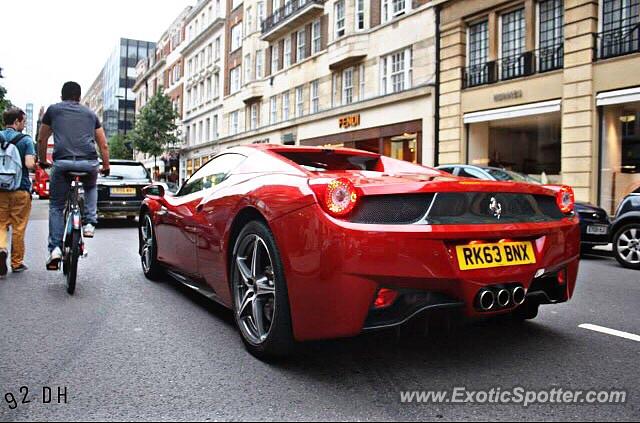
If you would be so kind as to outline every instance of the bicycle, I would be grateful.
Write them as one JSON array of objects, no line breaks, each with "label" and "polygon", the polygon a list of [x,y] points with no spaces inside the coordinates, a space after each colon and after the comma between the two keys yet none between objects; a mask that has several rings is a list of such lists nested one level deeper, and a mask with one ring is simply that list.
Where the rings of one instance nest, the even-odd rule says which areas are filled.
[{"label": "bicycle", "polygon": [[84,192],[82,178],[89,176],[89,173],[79,172],[68,172],[65,176],[70,182],[71,186],[66,200],[64,216],[65,222],[65,228],[63,238],[63,256],[61,261],[63,273],[66,278],[67,290],[68,294],[73,295],[75,291],[77,276],[77,270],[79,258],[86,256],[82,226],[84,211]]}]

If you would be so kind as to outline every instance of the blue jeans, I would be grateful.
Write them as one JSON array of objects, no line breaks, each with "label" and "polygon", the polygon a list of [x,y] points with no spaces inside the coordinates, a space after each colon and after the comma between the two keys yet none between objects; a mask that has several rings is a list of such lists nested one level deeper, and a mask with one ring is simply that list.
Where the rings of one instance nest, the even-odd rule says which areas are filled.
[{"label": "blue jeans", "polygon": [[48,244],[49,251],[53,251],[57,247],[62,248],[62,243],[65,225],[64,217],[64,213],[67,196],[70,189],[70,183],[64,175],[68,172],[84,172],[89,173],[88,177],[82,179],[85,196],[84,204],[85,208],[84,213],[85,224],[97,225],[97,179],[99,171],[99,164],[98,160],[90,161],[59,160],[54,162],[50,177],[50,199],[49,222],[49,240]]}]

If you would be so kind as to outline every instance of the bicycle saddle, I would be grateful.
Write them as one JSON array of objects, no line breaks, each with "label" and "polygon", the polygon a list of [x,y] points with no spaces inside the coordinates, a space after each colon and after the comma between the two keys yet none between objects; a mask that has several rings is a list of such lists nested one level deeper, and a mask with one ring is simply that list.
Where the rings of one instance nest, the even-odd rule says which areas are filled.
[{"label": "bicycle saddle", "polygon": [[69,177],[85,177],[89,176],[89,173],[85,172],[68,172],[65,174]]}]

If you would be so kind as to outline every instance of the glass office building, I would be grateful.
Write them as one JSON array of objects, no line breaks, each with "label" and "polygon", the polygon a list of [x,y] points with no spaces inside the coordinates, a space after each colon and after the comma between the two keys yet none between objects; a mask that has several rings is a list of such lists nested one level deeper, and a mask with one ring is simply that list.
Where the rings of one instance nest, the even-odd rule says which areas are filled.
[{"label": "glass office building", "polygon": [[155,43],[151,42],[122,38],[107,62],[103,74],[103,87],[104,109],[102,119],[106,134],[108,138],[118,134],[125,134],[133,129],[135,122],[135,96],[132,90],[136,79],[136,66],[139,60],[146,58],[151,54],[155,54]]}]

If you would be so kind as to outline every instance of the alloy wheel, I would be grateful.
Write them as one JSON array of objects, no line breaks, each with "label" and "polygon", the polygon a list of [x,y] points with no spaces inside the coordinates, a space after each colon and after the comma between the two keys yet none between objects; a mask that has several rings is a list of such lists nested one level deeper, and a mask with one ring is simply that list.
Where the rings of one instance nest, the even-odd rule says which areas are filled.
[{"label": "alloy wheel", "polygon": [[640,229],[633,227],[625,231],[618,237],[617,244],[617,250],[620,257],[626,262],[633,265],[637,265],[640,264]]},{"label": "alloy wheel", "polygon": [[147,273],[150,271],[152,263],[153,257],[153,242],[154,244],[153,235],[153,228],[150,216],[146,214],[142,227],[141,225],[142,246],[142,250],[141,259],[144,272]]},{"label": "alloy wheel", "polygon": [[276,301],[275,280],[271,255],[264,239],[255,234],[247,234],[238,244],[234,258],[234,264],[235,268],[233,281],[236,318],[243,336],[251,343],[255,345],[260,345],[268,338],[276,311]]}]

